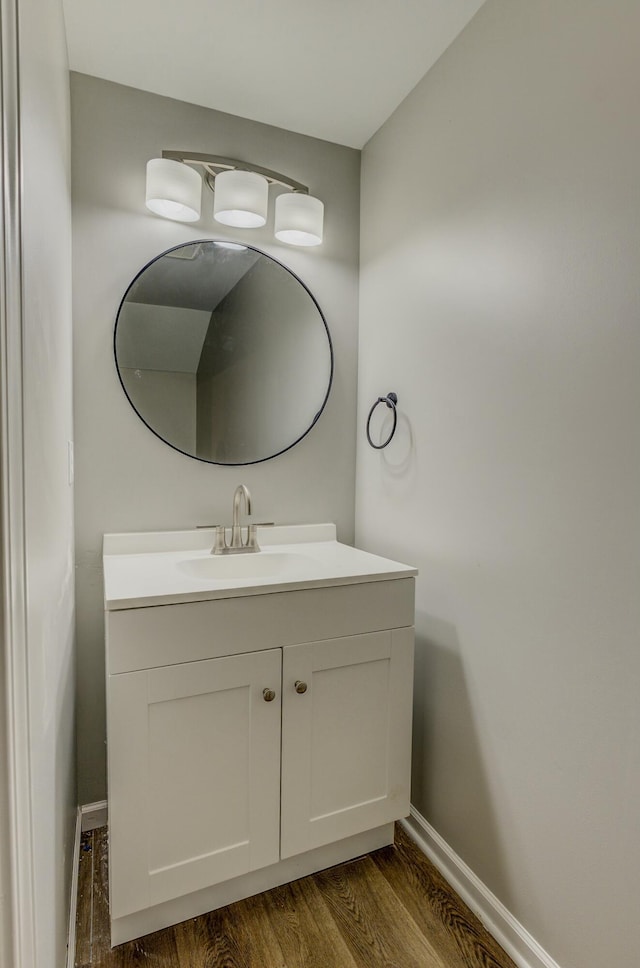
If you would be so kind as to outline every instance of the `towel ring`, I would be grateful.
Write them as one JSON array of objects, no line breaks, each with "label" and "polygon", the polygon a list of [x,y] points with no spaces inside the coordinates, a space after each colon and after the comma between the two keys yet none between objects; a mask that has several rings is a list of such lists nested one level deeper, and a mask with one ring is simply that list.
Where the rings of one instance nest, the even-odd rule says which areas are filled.
[{"label": "towel ring", "polygon": [[[397,424],[397,412],[396,408],[398,397],[393,391],[383,397],[379,397],[374,403],[369,412],[366,425],[366,431],[367,439],[372,448],[377,449],[383,449],[388,445],[394,436]],[[393,425],[388,437],[382,444],[375,444],[372,439],[370,433],[370,422],[375,409],[380,403],[384,403],[388,408],[393,410]]]}]

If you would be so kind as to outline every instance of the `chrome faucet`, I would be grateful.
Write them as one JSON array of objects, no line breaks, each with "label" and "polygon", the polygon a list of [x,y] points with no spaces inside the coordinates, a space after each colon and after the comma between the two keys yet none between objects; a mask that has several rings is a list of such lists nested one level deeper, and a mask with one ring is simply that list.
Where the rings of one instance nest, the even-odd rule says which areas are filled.
[{"label": "chrome faucet", "polygon": [[256,524],[247,525],[247,541],[243,543],[240,521],[240,514],[241,504],[244,498],[245,511],[246,515],[251,515],[251,495],[245,484],[241,484],[235,490],[233,500],[233,510],[231,536],[231,543],[227,546],[225,528],[222,524],[216,526],[215,543],[210,553],[214,555],[248,553],[252,553],[260,551],[257,539]]}]

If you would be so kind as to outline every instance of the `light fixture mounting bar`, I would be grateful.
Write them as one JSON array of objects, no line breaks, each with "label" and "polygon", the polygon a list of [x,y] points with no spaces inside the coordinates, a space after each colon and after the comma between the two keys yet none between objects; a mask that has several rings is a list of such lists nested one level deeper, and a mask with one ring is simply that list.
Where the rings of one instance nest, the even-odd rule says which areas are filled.
[{"label": "light fixture mounting bar", "polygon": [[278,184],[296,193],[309,194],[308,187],[282,174],[266,168],[226,157],[193,152],[163,150],[162,154],[163,158],[181,162],[190,165],[196,165],[204,169],[206,183],[213,192],[215,176],[222,171],[231,170],[237,170],[254,172],[264,177],[271,184]]}]

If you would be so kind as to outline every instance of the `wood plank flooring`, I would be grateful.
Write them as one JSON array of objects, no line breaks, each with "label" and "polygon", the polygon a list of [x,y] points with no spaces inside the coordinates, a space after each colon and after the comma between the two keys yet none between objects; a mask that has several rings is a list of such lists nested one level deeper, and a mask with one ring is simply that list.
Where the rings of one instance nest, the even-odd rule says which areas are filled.
[{"label": "wood plank flooring", "polygon": [[136,940],[110,950],[108,904],[107,827],[103,827],[82,835],[78,893],[76,968],[515,968],[513,963],[399,825],[395,845]]}]

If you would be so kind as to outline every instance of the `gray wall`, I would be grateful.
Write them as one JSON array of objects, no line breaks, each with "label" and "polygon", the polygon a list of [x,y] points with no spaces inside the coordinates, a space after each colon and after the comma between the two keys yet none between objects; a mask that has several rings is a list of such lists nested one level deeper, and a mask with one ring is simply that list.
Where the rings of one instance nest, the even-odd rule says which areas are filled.
[{"label": "gray wall", "polygon": [[22,144],[22,215],[24,450],[25,468],[27,624],[32,784],[36,943],[37,968],[57,968],[65,962],[76,797],[74,734],[74,620],[73,491],[68,479],[68,443],[72,438],[70,135],[69,87],[62,5],[60,0],[44,5],[33,0],[21,0],[19,7],[20,53],[20,132]]},{"label": "gray wall", "polygon": [[415,806],[564,968],[635,968],[640,950],[638,805],[640,801],[640,597],[640,434],[640,221],[639,4],[620,0],[604,4],[586,0],[491,0],[363,150],[359,404],[362,418],[377,395],[396,390],[402,416],[398,436],[386,452],[376,453],[358,438],[356,536],[357,543],[418,565],[413,802]]},{"label": "gray wall", "polygon": [[[105,796],[105,745],[101,541],[103,532],[191,527],[230,518],[232,491],[240,481],[250,486],[258,518],[285,522],[336,521],[341,539],[352,540],[354,507],[358,241],[360,152],[82,75],[72,74],[72,147],[74,255],[74,332],[76,440],[76,508],[79,760],[80,803]],[[173,244],[205,237],[241,239],[269,252],[296,272],[314,293],[325,314],[334,342],[336,365],[334,384],[326,411],[310,434],[296,447],[275,460],[241,469],[204,464],[175,452],[150,433],[132,411],[118,383],[112,356],[113,325],[120,298],[136,272],[150,259]],[[176,224],[150,215],[144,206],[145,164],[164,149],[182,148],[240,158],[286,173],[307,184],[326,204],[325,244],[313,251],[296,250],[273,241],[272,224],[245,236],[213,227],[211,194],[203,195],[203,220],[195,225]]]}]

